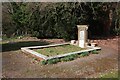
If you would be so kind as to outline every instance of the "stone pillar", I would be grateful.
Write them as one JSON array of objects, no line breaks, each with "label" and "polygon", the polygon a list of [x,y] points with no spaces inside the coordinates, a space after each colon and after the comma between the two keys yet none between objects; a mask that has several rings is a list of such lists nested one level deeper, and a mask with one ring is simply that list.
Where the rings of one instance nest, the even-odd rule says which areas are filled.
[{"label": "stone pillar", "polygon": [[78,31],[78,41],[79,47],[84,48],[88,45],[86,43],[87,41],[87,32],[88,26],[86,25],[77,25]]}]

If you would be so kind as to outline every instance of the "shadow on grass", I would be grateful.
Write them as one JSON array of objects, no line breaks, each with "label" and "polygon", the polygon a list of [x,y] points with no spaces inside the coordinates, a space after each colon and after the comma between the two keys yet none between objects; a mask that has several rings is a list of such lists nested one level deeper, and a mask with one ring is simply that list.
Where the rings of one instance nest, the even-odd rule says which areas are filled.
[{"label": "shadow on grass", "polygon": [[20,47],[27,47],[34,46],[38,46],[47,45],[51,43],[44,41],[23,41],[25,42],[20,42],[8,43],[2,44],[2,52],[10,51],[14,51],[20,49],[22,48]]}]

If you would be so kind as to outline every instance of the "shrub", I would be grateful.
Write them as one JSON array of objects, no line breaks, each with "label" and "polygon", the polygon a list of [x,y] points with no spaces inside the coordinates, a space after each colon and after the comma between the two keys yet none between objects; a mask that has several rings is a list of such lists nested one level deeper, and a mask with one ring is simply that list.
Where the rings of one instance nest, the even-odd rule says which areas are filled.
[{"label": "shrub", "polygon": [[38,31],[34,31],[32,35],[34,37],[38,37],[39,36],[39,32]]},{"label": "shrub", "polygon": [[42,65],[46,65],[47,63],[47,61],[46,60],[42,60],[41,63]]},{"label": "shrub", "polygon": [[75,58],[79,57],[78,56],[78,54],[74,54],[70,55],[73,56]]},{"label": "shrub", "polygon": [[67,56],[69,60],[69,61],[74,60],[75,56],[76,55],[70,55],[68,56]]},{"label": "shrub", "polygon": [[120,28],[117,28],[113,30],[115,34],[116,35],[120,35]]},{"label": "shrub", "polygon": [[47,60],[48,65],[49,64],[53,64],[52,60]]},{"label": "shrub", "polygon": [[69,57],[69,61],[74,60],[74,57],[70,56],[72,57]]},{"label": "shrub", "polygon": [[[55,64],[62,61],[66,62],[69,61],[73,60],[78,57],[79,57],[79,54],[71,54],[73,55],[64,56],[66,57],[58,58],[50,59],[46,61],[47,60],[43,60],[42,63],[43,65],[50,64]],[[90,55],[89,54],[89,52],[83,52],[80,54],[80,58],[82,55],[82,57]],[[96,51],[92,51],[92,53],[97,54],[95,53],[99,53]]]},{"label": "shrub", "polygon": [[94,50],[93,49],[92,54],[98,54],[98,51]]},{"label": "shrub", "polygon": [[67,57],[63,57],[65,58],[61,58],[61,61],[66,61],[64,62],[69,61],[69,58]]},{"label": "shrub", "polygon": [[89,52],[83,52],[79,55],[83,57],[85,56],[88,56],[89,54]]},{"label": "shrub", "polygon": [[55,59],[57,64],[57,62],[60,62],[60,59]]},{"label": "shrub", "polygon": [[74,60],[75,57],[72,55],[68,55],[70,56],[67,56],[63,58],[61,58],[61,61],[66,61],[64,62]]},{"label": "shrub", "polygon": [[48,62],[48,64],[54,64],[58,62],[58,59],[50,59],[46,62]]}]

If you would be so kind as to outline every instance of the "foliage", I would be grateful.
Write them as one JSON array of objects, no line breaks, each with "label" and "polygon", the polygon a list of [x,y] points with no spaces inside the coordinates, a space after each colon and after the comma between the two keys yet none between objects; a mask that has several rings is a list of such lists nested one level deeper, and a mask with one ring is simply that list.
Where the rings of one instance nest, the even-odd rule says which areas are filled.
[{"label": "foliage", "polygon": [[70,56],[66,56],[63,58],[61,58],[61,61],[66,61],[64,62],[74,60],[75,57],[72,55],[68,55]]},{"label": "foliage", "polygon": [[47,61],[46,60],[42,60],[41,63],[42,65],[46,65],[47,63]]},{"label": "foliage", "polygon": [[77,58],[78,56],[78,54],[73,54],[71,55],[73,58]]},{"label": "foliage", "polygon": [[113,31],[115,34],[116,35],[120,35],[120,11],[119,4],[118,2],[116,8],[114,12],[115,14],[113,19],[115,22],[115,27],[114,25],[115,29],[114,27]]},{"label": "foliage", "polygon": [[50,64],[54,64],[58,62],[58,60],[56,59],[51,59],[47,60],[47,63]]},{"label": "foliage", "polygon": [[61,61],[69,61],[69,59],[65,57],[66,58],[61,58]]},{"label": "foliage", "polygon": [[120,27],[118,28],[116,28],[113,30],[116,35],[120,35]]},{"label": "foliage", "polygon": [[[79,55],[79,54],[73,54],[71,55],[65,56],[60,58],[56,58],[52,59],[44,60],[41,62],[43,65],[50,64],[55,64],[59,62],[65,62],[74,60],[74,59],[79,57]],[[80,56],[85,57],[83,56],[88,56],[89,52],[83,52],[82,54],[81,52]]]},{"label": "foliage", "polygon": [[27,3],[25,3],[21,2],[21,3],[20,3],[13,2],[9,3],[9,10],[8,8],[9,15],[6,13],[5,12],[6,15],[4,15],[4,18],[7,14],[8,18],[7,16],[8,20],[9,18],[8,23],[5,18],[5,21],[3,21],[3,34],[7,36],[8,37],[14,36],[18,36],[26,34],[28,31],[28,24],[30,15],[29,14],[27,10]]},{"label": "foliage", "polygon": [[83,57],[85,56],[88,56],[89,54],[89,52],[83,52],[79,55]]},{"label": "foliage", "polygon": [[28,28],[27,27],[29,26],[27,26],[29,21],[30,14],[28,13],[26,9],[28,8],[26,8],[27,4],[28,3],[24,3],[20,2],[22,3],[11,2],[10,5],[11,3],[12,10],[11,14],[10,14],[14,25],[16,26],[16,34],[19,35],[25,34],[28,30]]},{"label": "foliage", "polygon": [[92,54],[98,54],[99,52],[95,50],[94,51],[93,49]]},{"label": "foliage", "polygon": [[[21,2],[22,3],[11,2],[10,4],[11,6],[9,10],[12,21],[11,25],[7,26],[5,22],[4,24],[5,21],[3,21],[4,26],[3,28],[4,32],[3,33],[10,36],[11,34],[18,35],[31,34],[31,36],[34,36],[38,38],[62,38],[66,40],[77,39],[77,29],[76,25],[85,24],[89,25],[89,30],[92,35],[95,34],[99,34],[103,32],[105,32],[102,34],[105,34],[109,32],[109,28],[108,31],[103,27],[109,26],[109,22],[107,25],[107,23],[109,20],[109,16],[110,12],[108,11],[113,10],[111,11],[115,12],[112,6],[115,4],[111,3],[98,2],[96,3],[90,2],[83,2],[65,3],[47,3],[49,4],[43,3],[31,3],[33,5],[30,5],[30,3],[25,3]],[[117,17],[112,17],[116,19],[116,25],[119,25],[119,17],[117,20]],[[115,14],[118,14],[119,12],[119,8],[117,8],[117,10]],[[118,31],[120,30],[117,30],[114,28],[118,35],[119,34]],[[116,27],[117,29],[119,28],[117,27]],[[4,31],[7,30],[7,32]],[[31,7],[33,8],[28,8]],[[11,27],[12,26],[14,27]]]},{"label": "foliage", "polygon": [[55,58],[56,62],[60,62],[60,58]]}]

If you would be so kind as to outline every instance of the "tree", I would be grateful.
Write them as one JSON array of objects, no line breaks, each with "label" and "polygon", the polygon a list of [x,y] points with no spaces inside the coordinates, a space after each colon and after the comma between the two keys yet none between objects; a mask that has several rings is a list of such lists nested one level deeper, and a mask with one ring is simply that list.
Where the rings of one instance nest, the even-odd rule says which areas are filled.
[{"label": "tree", "polygon": [[26,8],[27,4],[28,3],[25,3],[21,2],[21,3],[12,2],[10,3],[11,7],[11,12],[10,13],[13,23],[16,27],[16,32],[14,32],[18,35],[22,35],[27,34],[28,29],[28,25],[27,27],[30,17],[30,15],[27,11],[27,6]]},{"label": "tree", "polygon": [[116,7],[114,13],[116,13],[112,16],[114,16],[113,19],[115,22],[115,24],[113,30],[116,35],[120,35],[120,3],[116,3]]},{"label": "tree", "polygon": [[[98,3],[90,2],[83,2],[65,3],[25,3],[20,3],[12,2],[11,4],[10,2],[10,7],[8,11],[11,16],[12,21],[11,21],[12,23],[15,27],[6,27],[6,24],[5,27],[3,29],[7,30],[9,32],[9,28],[10,30],[15,29],[12,31],[10,31],[11,32],[15,31],[15,34],[19,35],[23,35],[28,33],[39,38],[62,38],[66,40],[77,39],[77,26],[75,25],[89,25],[89,29],[88,29],[90,33],[89,32],[89,36],[91,32],[91,35],[102,35],[109,34],[110,30],[119,30],[118,28],[119,22],[119,18],[117,17],[119,12],[119,8],[117,8],[117,9],[112,6],[115,4],[111,3],[97,2]],[[116,17],[111,17],[115,11]],[[115,23],[116,25],[112,25]],[[113,27],[116,26],[117,25],[117,27]],[[115,9],[117,10],[114,10]],[[113,21],[114,20],[116,21]]]}]

